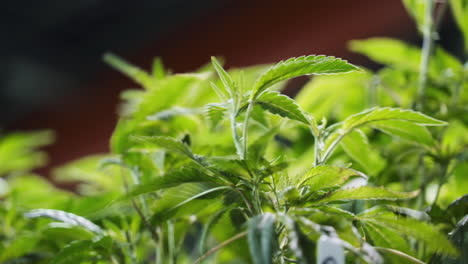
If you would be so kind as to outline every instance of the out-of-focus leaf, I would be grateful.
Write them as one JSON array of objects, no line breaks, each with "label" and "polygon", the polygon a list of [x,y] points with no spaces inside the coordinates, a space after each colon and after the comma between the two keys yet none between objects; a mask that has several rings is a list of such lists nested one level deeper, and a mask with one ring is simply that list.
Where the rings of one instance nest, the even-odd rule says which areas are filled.
[{"label": "out-of-focus leaf", "polygon": [[327,203],[340,201],[359,200],[394,200],[407,199],[414,198],[418,193],[417,191],[408,193],[398,192],[393,191],[380,187],[376,187],[365,186],[351,189],[344,189],[334,192],[327,196],[319,200],[315,203]]},{"label": "out-of-focus leaf", "polygon": [[276,220],[274,215],[270,213],[265,214],[261,215],[251,218],[248,223],[248,238],[250,253],[255,264],[271,264],[274,251],[273,247],[275,239],[275,233],[274,229]]}]

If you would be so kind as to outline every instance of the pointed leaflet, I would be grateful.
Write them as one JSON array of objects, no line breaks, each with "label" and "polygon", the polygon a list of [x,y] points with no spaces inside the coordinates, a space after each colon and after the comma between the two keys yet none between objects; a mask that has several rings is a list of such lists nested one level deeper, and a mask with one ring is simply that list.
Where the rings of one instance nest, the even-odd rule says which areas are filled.
[{"label": "pointed leaflet", "polygon": [[256,216],[250,219],[248,223],[248,237],[249,247],[253,262],[256,264],[271,264],[273,255],[273,247],[275,238],[274,235],[275,220],[275,215],[271,213],[267,213],[265,214]]},{"label": "pointed leaflet", "polygon": [[405,7],[410,15],[412,16],[415,21],[419,31],[423,32],[424,25],[425,19],[424,17],[426,5],[427,1],[421,0],[403,0],[402,2],[404,3]]},{"label": "pointed leaflet", "polygon": [[133,197],[139,195],[160,190],[168,188],[177,186],[184,183],[197,182],[218,182],[214,178],[209,176],[200,169],[196,167],[184,167],[169,172],[162,176],[155,177],[153,180],[147,183],[143,183],[135,186],[130,189],[127,195],[124,196],[124,199]]},{"label": "pointed leaflet", "polygon": [[167,150],[178,154],[183,155],[190,157],[194,157],[189,147],[185,144],[171,137],[163,136],[152,136],[154,137],[146,136],[132,136],[130,137],[136,141],[158,146],[163,148]]},{"label": "pointed leaflet", "polygon": [[324,189],[340,185],[344,183],[352,177],[362,177],[367,179],[367,176],[360,172],[352,169],[326,165],[320,165],[315,167],[310,170],[301,178],[301,182],[299,183],[299,187],[305,186],[309,186],[309,191],[313,192],[322,189]]},{"label": "pointed leaflet", "polygon": [[446,122],[442,121],[436,119],[415,111],[396,108],[385,107],[381,108],[372,108],[351,116],[346,119],[343,123],[341,130],[348,132],[355,128],[377,121],[382,121],[380,124],[384,121],[391,120],[402,120],[414,123],[415,124],[425,126],[441,126],[446,125]]},{"label": "pointed leaflet", "polygon": [[146,72],[137,67],[130,64],[121,58],[113,54],[104,54],[104,61],[111,66],[122,73],[129,77],[137,83],[141,85],[146,89],[148,89],[152,86],[153,80],[150,75]]},{"label": "pointed leaflet", "polygon": [[59,210],[47,209],[35,209],[25,213],[25,217],[31,218],[46,217],[72,225],[76,226],[80,226],[88,230],[98,234],[102,234],[104,232],[101,228],[85,218],[77,215]]},{"label": "pointed leaflet", "polygon": [[436,226],[414,219],[399,216],[387,211],[382,211],[382,210],[373,208],[366,211],[359,215],[358,219],[367,223],[372,223],[380,226],[384,226],[389,229],[402,235],[406,235],[424,243],[427,248],[430,252],[437,252],[441,254],[453,256],[457,255],[457,250],[439,230]]},{"label": "pointed leaflet", "polygon": [[226,89],[228,91],[232,98],[236,97],[238,92],[238,88],[236,83],[235,82],[227,72],[223,68],[215,57],[211,57],[212,62],[213,66],[218,74],[218,75]]},{"label": "pointed leaflet", "polygon": [[392,136],[396,136],[409,141],[417,144],[429,146],[433,146],[434,142],[430,133],[425,127],[415,124],[409,121],[401,120],[387,120],[383,121],[376,121],[371,124],[372,127]]},{"label": "pointed leaflet", "polygon": [[311,55],[309,56],[304,56],[295,58],[291,58],[285,61],[281,61],[262,74],[255,83],[252,90],[251,99],[255,100],[259,95],[269,87],[281,81],[304,75],[309,75],[313,74],[317,75],[328,74],[335,74],[348,72],[359,69],[346,61],[335,57],[319,55],[320,56]]},{"label": "pointed leaflet", "polygon": [[364,186],[356,188],[348,189],[343,189],[336,191],[322,199],[317,201],[316,203],[326,203],[342,201],[357,200],[392,200],[407,199],[415,197],[418,193],[417,191],[408,193],[398,192],[393,191],[380,187],[376,187]]},{"label": "pointed leaflet", "polygon": [[211,125],[212,127],[216,127],[223,119],[226,111],[227,111],[227,109],[224,105],[220,104],[209,104],[204,107],[205,114],[209,119],[211,121]]},{"label": "pointed leaflet", "polygon": [[256,101],[256,103],[266,110],[274,114],[276,114],[286,118],[299,121],[307,125],[311,124],[310,122],[304,113],[300,108],[298,104],[292,99],[287,96],[275,91],[269,91],[262,94]]},{"label": "pointed leaflet", "polygon": [[378,174],[385,166],[385,160],[380,156],[378,152],[374,151],[371,147],[369,143],[366,135],[360,130],[354,130],[341,140],[341,145],[346,153],[355,161],[364,168],[365,172],[372,176]]}]

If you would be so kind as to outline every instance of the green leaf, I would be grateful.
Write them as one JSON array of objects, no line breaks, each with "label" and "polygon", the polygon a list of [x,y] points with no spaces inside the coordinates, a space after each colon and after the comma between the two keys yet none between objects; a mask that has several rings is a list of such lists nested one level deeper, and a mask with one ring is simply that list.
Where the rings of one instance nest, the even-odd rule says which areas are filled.
[{"label": "green leaf", "polygon": [[341,145],[346,153],[361,166],[362,166],[369,175],[374,176],[378,174],[385,166],[386,162],[380,155],[380,154],[372,149],[369,143],[366,135],[360,130],[355,130],[350,132],[347,136],[342,139]]},{"label": "green leaf", "polygon": [[44,217],[49,218],[66,223],[71,225],[78,226],[82,227],[90,231],[98,234],[102,234],[104,232],[101,228],[85,218],[74,214],[59,210],[47,209],[36,209],[25,213],[25,217],[29,218],[33,218]]},{"label": "green leaf", "polygon": [[410,14],[413,18],[420,32],[423,32],[424,24],[425,20],[424,16],[425,12],[426,2],[425,0],[403,0],[405,7]]},{"label": "green leaf", "polygon": [[434,145],[434,141],[429,131],[424,127],[413,123],[409,121],[401,120],[387,120],[383,121],[376,121],[371,124],[372,127],[381,131],[387,134],[401,138],[409,141],[413,143],[424,145],[429,147]]},{"label": "green leaf", "polygon": [[372,208],[366,211],[358,216],[359,220],[376,224],[380,226],[384,226],[389,229],[400,234],[415,238],[417,240],[423,242],[430,252],[437,252],[444,255],[456,256],[458,253],[456,249],[440,231],[436,226],[415,219],[398,216],[390,212]]},{"label": "green leaf", "polygon": [[382,125],[383,121],[394,120],[401,120],[410,122],[418,125],[425,126],[443,126],[447,124],[446,122],[433,118],[416,111],[397,108],[384,107],[382,108],[375,107],[349,117],[343,122],[341,129],[347,133],[353,129],[357,128],[361,126],[366,125],[373,122],[380,121],[380,125]]},{"label": "green leaf", "polygon": [[46,154],[37,150],[37,148],[47,145],[53,142],[54,136],[51,131],[38,131],[36,132],[18,132],[9,134],[4,136],[0,136],[0,176],[6,173],[17,171],[27,171],[46,164],[47,158]]},{"label": "green leaf", "polygon": [[212,227],[215,226],[225,213],[229,211],[232,208],[224,208],[226,209],[222,209],[214,214],[212,217],[210,217],[206,224],[204,224],[203,228],[198,244],[200,254],[204,254],[205,252],[205,247],[207,236]]},{"label": "green leaf", "polygon": [[164,79],[166,75],[167,74],[165,69],[161,58],[160,57],[156,57],[153,61],[152,70],[152,74],[154,79],[159,80]]},{"label": "green leaf", "polygon": [[298,186],[300,187],[304,186],[308,186],[310,193],[321,189],[326,189],[337,186],[341,185],[347,181],[352,177],[358,177],[367,178],[367,176],[360,172],[352,169],[326,165],[321,165],[314,167],[305,174],[301,179]]},{"label": "green leaf", "polygon": [[374,245],[376,246],[395,249],[403,252],[408,253],[414,254],[411,249],[409,243],[398,233],[388,228],[383,225],[379,225],[378,223],[370,222],[363,222],[363,226],[365,230],[370,236]]},{"label": "green leaf", "polygon": [[468,18],[467,20],[468,14],[468,1],[464,0],[450,0],[450,4],[452,11],[452,12],[459,27],[464,36],[464,38],[465,50],[468,51]]},{"label": "green leaf", "polygon": [[266,110],[274,114],[280,115],[280,116],[301,122],[307,125],[310,125],[310,121],[295,101],[287,96],[275,91],[267,91],[260,96],[256,101],[256,103]]},{"label": "green leaf", "polygon": [[275,233],[274,228],[276,219],[274,214],[270,213],[265,213],[265,214],[253,217],[249,220],[248,225],[248,241],[249,245],[250,253],[255,264],[272,264],[273,251],[273,247],[275,239]]},{"label": "green leaf", "polygon": [[227,110],[228,109],[221,104],[209,104],[205,106],[205,113],[211,122],[211,126],[214,127],[215,127],[223,120],[225,113]]},{"label": "green leaf", "polygon": [[147,89],[151,88],[153,84],[153,80],[149,74],[143,70],[137,67],[130,64],[118,56],[113,54],[108,53],[104,55],[104,61],[115,69],[126,75],[137,83],[141,85]]},{"label": "green leaf", "polygon": [[125,198],[129,198],[137,196],[143,194],[177,186],[184,183],[207,182],[218,182],[215,178],[209,176],[200,169],[191,165],[190,167],[185,167],[167,172],[167,173],[162,176],[156,176],[153,180],[149,182],[136,185],[129,190],[128,194],[123,197]]},{"label": "green leaf", "polygon": [[194,115],[202,113],[202,110],[198,108],[187,108],[179,107],[175,106],[175,107],[170,108],[156,113],[152,115],[147,116],[146,120],[153,120],[151,121],[158,120],[167,120],[176,116],[179,116]]},{"label": "green leaf", "polygon": [[99,255],[94,249],[95,246],[93,241],[89,240],[83,240],[79,241],[74,241],[70,243],[60,250],[60,252],[52,259],[50,263],[53,264],[82,263],[86,263],[89,261],[94,262],[101,257]]},{"label": "green leaf", "polygon": [[364,40],[354,40],[350,42],[350,49],[355,52],[360,53],[379,63],[393,66],[398,68],[415,72],[419,71],[420,64],[421,52],[419,48],[414,46],[409,45],[402,41],[388,38],[372,38]]},{"label": "green leaf", "polygon": [[161,136],[132,136],[130,137],[136,141],[137,141],[161,147],[167,150],[178,154],[183,155],[190,157],[193,157],[193,154],[188,146],[180,141],[177,140],[171,137]]},{"label": "green leaf", "polygon": [[415,197],[418,193],[418,191],[406,193],[393,191],[380,187],[376,187],[365,186],[356,188],[348,189],[341,189],[337,191],[332,193],[324,198],[315,203],[326,203],[343,201],[358,200],[394,200],[407,199]]},{"label": "green leaf", "polygon": [[308,75],[315,74],[313,75],[334,74],[343,73],[353,71],[358,69],[357,67],[338,58],[320,55],[319,56],[313,55],[305,56],[295,58],[291,58],[285,61],[282,61],[273,66],[259,77],[255,83],[251,95],[251,99],[255,100],[257,97],[269,87],[281,81],[304,75]]},{"label": "green leaf", "polygon": [[225,88],[229,93],[231,97],[231,98],[235,98],[238,94],[239,93],[237,84],[235,82],[227,72],[223,68],[215,57],[211,57],[212,62],[213,66],[215,69]]}]

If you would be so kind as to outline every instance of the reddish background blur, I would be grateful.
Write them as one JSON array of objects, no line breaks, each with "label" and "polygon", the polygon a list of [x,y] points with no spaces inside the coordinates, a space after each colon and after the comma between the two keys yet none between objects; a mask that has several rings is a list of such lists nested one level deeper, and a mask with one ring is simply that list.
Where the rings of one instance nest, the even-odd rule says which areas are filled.
[{"label": "reddish background blur", "polygon": [[[286,1],[275,0],[271,1],[231,1],[186,20],[157,37],[152,38],[151,33],[138,48],[118,50],[118,54],[131,62],[144,68],[149,68],[154,56],[161,56],[165,65],[176,72],[192,71],[208,61],[211,55],[224,56],[228,67],[241,66],[278,61],[289,57],[312,54],[325,54],[344,58],[353,63],[374,67],[367,59],[347,51],[347,41],[354,39],[360,39],[375,36],[388,36],[400,38],[413,42],[418,42],[417,33],[413,23],[399,0],[388,0],[384,1],[368,0]],[[108,141],[117,119],[116,112],[119,92],[137,85],[103,64],[96,58],[99,67],[94,70],[92,77],[81,83],[79,88],[28,113],[7,125],[7,130],[25,130],[49,128],[56,132],[57,142],[48,149],[51,161],[50,166],[40,171],[47,174],[50,168],[86,154],[108,152]]]}]

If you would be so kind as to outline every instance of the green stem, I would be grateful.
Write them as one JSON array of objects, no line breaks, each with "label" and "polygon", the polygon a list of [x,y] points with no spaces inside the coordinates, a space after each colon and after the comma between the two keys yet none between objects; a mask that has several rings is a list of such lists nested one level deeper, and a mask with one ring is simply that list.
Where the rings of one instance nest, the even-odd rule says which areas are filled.
[{"label": "green stem", "polygon": [[413,263],[421,264],[425,264],[425,263],[416,258],[413,257],[407,254],[397,250],[388,248],[378,247],[376,247],[374,248],[380,251],[385,252],[398,256],[407,260]]},{"label": "green stem", "polygon": [[245,114],[245,119],[244,119],[242,135],[243,137],[243,149],[241,159],[245,160],[247,159],[248,139],[248,125],[250,117],[253,107],[254,103],[252,98],[248,105],[248,107]]},{"label": "green stem", "polygon": [[423,43],[421,55],[420,71],[418,87],[417,94],[417,102],[416,106],[417,110],[422,110],[424,105],[425,97],[425,91],[427,83],[430,55],[432,51],[433,41],[433,18],[432,14],[433,10],[433,0],[425,0],[425,4],[424,23],[422,31],[423,37]]},{"label": "green stem", "polygon": [[247,231],[244,231],[232,237],[207,251],[207,252],[198,258],[193,264],[197,264],[201,263],[204,259],[208,257],[220,249],[239,239],[244,237],[247,235]]},{"label": "green stem", "polygon": [[441,188],[446,177],[448,170],[448,166],[445,161],[441,166],[442,166],[442,172],[440,176],[439,175],[438,183],[436,191],[436,194],[433,202],[431,207],[434,207],[436,204],[439,197]]}]

